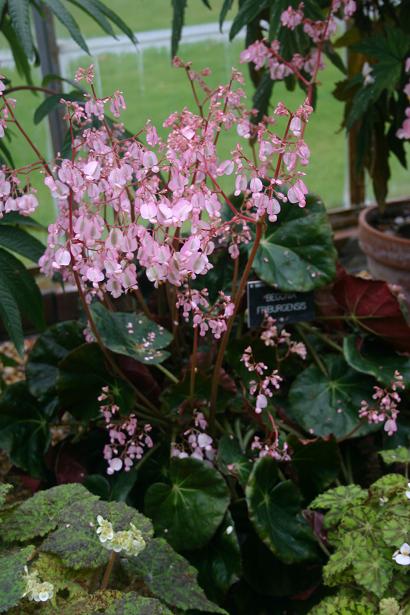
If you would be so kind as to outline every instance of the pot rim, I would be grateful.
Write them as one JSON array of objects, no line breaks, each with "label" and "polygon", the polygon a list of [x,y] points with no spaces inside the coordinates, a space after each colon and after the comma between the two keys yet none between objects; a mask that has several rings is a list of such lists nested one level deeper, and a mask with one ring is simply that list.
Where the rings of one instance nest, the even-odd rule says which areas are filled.
[{"label": "pot rim", "polygon": [[387,235],[383,232],[375,228],[368,222],[367,218],[368,214],[378,209],[378,205],[372,205],[374,206],[367,207],[362,210],[359,215],[359,226],[361,226],[368,232],[387,242],[394,243],[405,246],[409,249],[410,243],[410,239],[402,237],[398,237],[393,235]]}]

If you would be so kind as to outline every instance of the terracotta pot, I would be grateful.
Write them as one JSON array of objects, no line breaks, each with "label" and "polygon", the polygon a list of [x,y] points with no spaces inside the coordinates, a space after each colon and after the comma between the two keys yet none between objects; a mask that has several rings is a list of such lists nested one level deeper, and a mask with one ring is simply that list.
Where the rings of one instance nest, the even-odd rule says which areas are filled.
[{"label": "terracotta pot", "polygon": [[[359,245],[367,257],[370,272],[374,278],[384,280],[389,283],[401,286],[407,301],[410,303],[410,239],[388,234],[374,227],[378,216],[378,208],[374,206],[364,209],[359,215]],[[393,216],[410,215],[410,203],[401,203],[388,205],[389,211]]]}]

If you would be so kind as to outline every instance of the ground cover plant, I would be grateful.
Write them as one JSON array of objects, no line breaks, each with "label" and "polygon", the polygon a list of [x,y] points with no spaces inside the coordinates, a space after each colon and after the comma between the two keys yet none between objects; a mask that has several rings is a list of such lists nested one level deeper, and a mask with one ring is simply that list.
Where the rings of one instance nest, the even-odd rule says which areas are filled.
[{"label": "ground cover plant", "polygon": [[[302,68],[294,67],[306,88],[296,109],[278,102],[272,115],[260,119],[243,104],[242,75],[234,69],[228,83],[210,88],[207,74],[176,57],[174,68],[184,74],[196,106],[173,112],[165,121],[166,137],[149,121],[134,135],[120,121],[126,103],[120,90],[102,99],[95,92],[93,67],[79,69],[75,77],[83,95],[63,101],[68,131],[66,146],[54,163],[41,156],[27,167],[3,170],[1,207],[5,223],[11,215],[27,221],[38,203],[29,175],[39,171],[58,206],[58,218],[49,228],[48,245],[39,262],[44,273],[77,286],[83,318],[52,326],[39,335],[27,359],[25,380],[4,387],[0,402],[0,446],[34,489],[42,489],[24,503],[7,505],[2,514],[5,587],[0,609],[64,610],[99,612],[227,612],[235,615],[322,612],[389,612],[406,611],[409,589],[399,582],[408,578],[408,490],[401,474],[380,478],[391,461],[397,470],[407,469],[409,441],[408,397],[410,332],[399,291],[384,283],[350,275],[337,265],[331,230],[322,199],[308,194],[304,174],[309,162],[308,133],[314,119],[312,101],[322,55],[335,15],[342,16],[346,6],[332,3],[315,27],[316,47]],[[268,293],[314,293],[315,311],[310,322],[293,323],[262,306],[259,322],[247,325],[245,291],[249,280],[264,281]],[[18,109],[4,85],[2,121],[18,130]],[[3,301],[10,335],[20,343],[15,305]],[[236,146],[228,157],[220,156],[220,146],[228,132],[236,133]],[[277,71],[289,68],[274,45],[272,57]],[[362,549],[346,550],[356,535],[363,534]],[[396,583],[387,589],[378,571]],[[232,183],[228,193],[221,185],[222,177]],[[27,146],[38,149],[27,134]]]}]

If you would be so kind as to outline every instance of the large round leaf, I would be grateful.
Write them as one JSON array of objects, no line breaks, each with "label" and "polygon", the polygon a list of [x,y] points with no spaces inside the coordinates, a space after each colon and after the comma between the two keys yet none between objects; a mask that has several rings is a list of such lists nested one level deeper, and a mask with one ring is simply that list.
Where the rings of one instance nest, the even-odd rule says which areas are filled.
[{"label": "large round leaf", "polygon": [[222,521],[229,504],[229,494],[224,479],[215,469],[198,460],[191,458],[171,460],[169,471],[169,483],[155,483],[148,490],[145,497],[145,512],[153,521],[157,533],[164,536],[176,550],[189,550],[203,547],[211,538]]},{"label": "large round leaf", "polygon": [[336,253],[332,239],[332,232],[323,203],[310,197],[305,208],[301,208],[293,204],[284,204],[277,223],[269,225],[267,234],[261,241],[254,263],[253,268],[261,280],[284,291],[295,291],[306,292],[322,286],[330,282],[335,276]]},{"label": "large round leaf", "polygon": [[260,538],[280,560],[286,563],[296,563],[309,560],[315,560],[317,556],[316,540],[311,529],[301,514],[301,496],[296,486],[290,480],[279,482],[276,462],[271,457],[264,457],[255,464],[246,489],[246,496],[251,520]]},{"label": "large round leaf", "polygon": [[[340,355],[329,355],[322,359],[326,374],[317,366],[312,364],[299,374],[292,383],[289,393],[287,409],[293,419],[297,421],[305,430],[314,435],[324,437],[332,434],[337,438],[346,438],[359,424],[359,411],[362,400],[370,400],[373,393],[374,380],[351,369]],[[356,437],[364,435],[379,427],[365,423],[361,425],[352,435]]]},{"label": "large round leaf", "polygon": [[393,349],[380,341],[373,341],[363,340],[355,335],[350,335],[344,338],[343,348],[345,358],[348,364],[356,370],[374,376],[382,385],[389,386],[394,377],[396,369],[403,377],[403,381],[406,386],[410,386],[410,358],[398,355]]},{"label": "large round leaf", "polygon": [[84,343],[84,337],[82,331],[83,327],[76,321],[67,321],[52,326],[45,331],[37,340],[30,353],[28,362],[26,366],[26,375],[30,392],[38,399],[43,402],[56,394],[55,390],[59,364],[69,352]]}]

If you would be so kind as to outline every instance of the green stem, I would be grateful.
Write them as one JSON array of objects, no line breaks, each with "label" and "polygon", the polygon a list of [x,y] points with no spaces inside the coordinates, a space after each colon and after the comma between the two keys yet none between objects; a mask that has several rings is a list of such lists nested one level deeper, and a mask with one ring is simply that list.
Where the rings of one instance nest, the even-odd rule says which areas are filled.
[{"label": "green stem", "polygon": [[315,328],[305,323],[301,323],[298,325],[308,332],[311,333],[330,347],[339,352],[343,353],[343,348],[325,334],[319,331]]},{"label": "green stem", "polygon": [[173,383],[178,384],[179,382],[179,380],[166,368],[163,365],[159,364],[154,365],[162,372],[164,373],[164,375],[168,377]]},{"label": "green stem", "polygon": [[314,361],[318,367],[326,377],[328,377],[328,373],[326,368],[324,364],[321,360],[313,346],[308,339],[299,325],[295,325],[295,328],[298,332],[313,358]]}]

